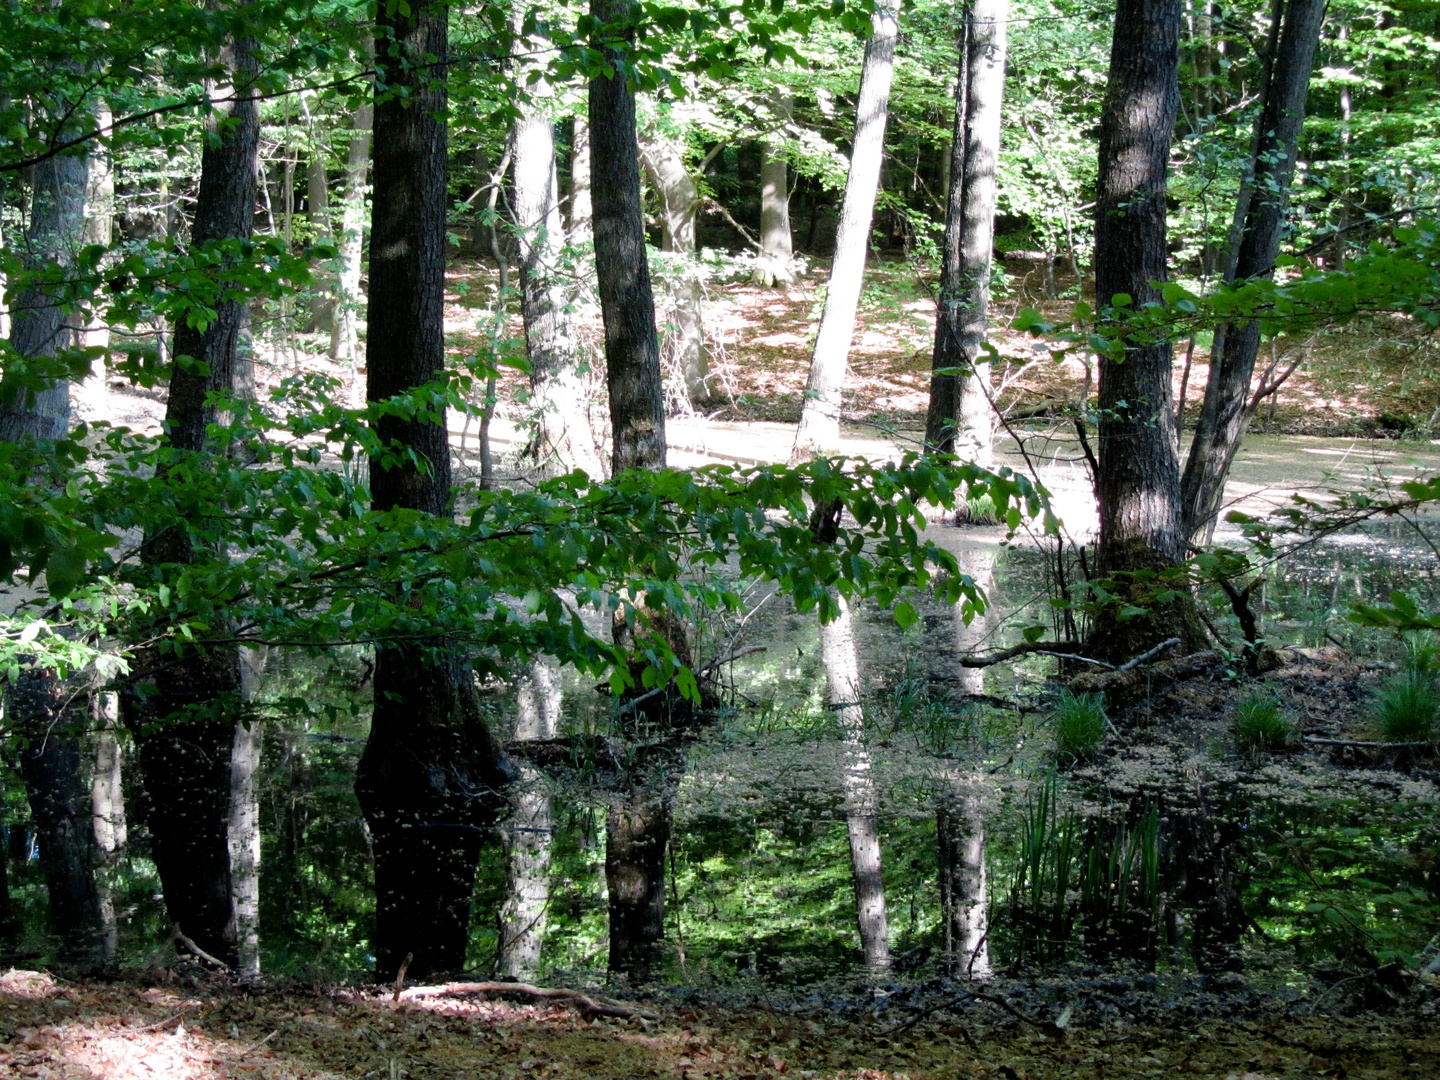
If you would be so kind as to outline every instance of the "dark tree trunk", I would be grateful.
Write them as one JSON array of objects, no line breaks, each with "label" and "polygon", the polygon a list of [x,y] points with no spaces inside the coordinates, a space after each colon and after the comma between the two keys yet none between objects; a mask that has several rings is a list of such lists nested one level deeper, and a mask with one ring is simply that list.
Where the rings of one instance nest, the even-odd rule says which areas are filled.
[{"label": "dark tree trunk", "polygon": [[639,982],[647,980],[660,961],[660,944],[664,935],[665,891],[664,861],[671,831],[670,788],[645,786],[629,790],[621,801],[610,809],[607,822],[606,873],[609,901],[609,969]]},{"label": "dark tree trunk", "polygon": [[[180,654],[145,654],[158,668],[153,689],[127,688],[121,697],[123,719],[134,736],[149,801],[154,855],[171,919],[206,952],[232,965],[237,958],[230,871],[228,829],[231,747],[240,699],[240,660],[236,646],[199,644]],[[197,247],[210,242],[247,239],[252,235],[257,187],[259,108],[251,89],[260,69],[250,40],[240,39],[226,43],[219,56],[232,77],[219,96],[236,100],[220,106],[208,121],[191,241]],[[245,296],[237,291],[217,302],[215,317],[203,331],[182,322],[176,326],[172,354],[203,363],[202,370],[177,362],[171,378],[165,421],[170,447],[196,455],[207,450],[207,426],[216,420],[216,409],[206,401],[208,393],[234,391],[247,316]],[[146,538],[141,555],[150,564],[193,562],[195,554],[187,531],[176,527]]]},{"label": "dark tree trunk", "polygon": [[[83,778],[81,743],[91,701],[87,689],[62,682],[53,669],[26,670],[6,690],[6,715],[12,729],[26,740],[18,759],[38,837],[49,900],[49,927],[61,956],[70,959],[99,954],[102,943],[100,904],[94,880],[95,856],[89,809],[89,794]],[[30,215],[24,235],[27,268],[38,270],[48,265],[69,266],[82,234],[89,167],[87,156],[54,157],[33,169]],[[25,358],[53,357],[71,343],[74,331],[56,297],[44,287],[26,287],[13,304],[10,343]],[[61,380],[0,410],[0,439],[53,441],[67,436],[69,428],[69,380]]]},{"label": "dark tree trunk", "polygon": [[[1326,0],[1290,0],[1286,7],[1262,112],[1257,122],[1252,180],[1246,185],[1248,200],[1232,278],[1239,280],[1272,276],[1283,235],[1286,205],[1293,176],[1314,57],[1326,9]],[[1247,423],[1250,386],[1260,342],[1260,323],[1254,321],[1217,327],[1214,352],[1205,397],[1182,483],[1183,529],[1190,542],[1208,541],[1216,522],[1229,469]]]},{"label": "dark tree trunk", "polygon": [[[1180,485],[1171,381],[1173,358],[1171,342],[1138,335],[1126,339],[1123,359],[1100,357],[1097,492],[1100,515],[1100,572],[1115,579],[1122,595],[1150,613],[1121,622],[1108,606],[1095,621],[1090,646],[1098,654],[1125,656],[1176,633],[1190,644],[1195,637],[1193,611],[1181,602],[1153,606],[1144,576],[1174,566],[1186,556],[1179,507]],[[1158,301],[1167,273],[1166,194],[1167,166],[1178,105],[1178,35],[1182,11],[1181,0],[1121,0],[1116,11],[1109,80],[1101,121],[1095,255],[1097,302],[1103,318],[1124,322],[1126,307],[1106,311],[1119,295],[1129,296],[1129,311]]]},{"label": "dark tree trunk", "polygon": [[[926,441],[945,452],[956,452],[987,467],[993,460],[990,394],[990,365],[985,354],[996,197],[996,169],[1000,146],[1000,124],[1004,82],[1008,0],[973,0],[966,8],[961,33],[955,126],[951,157],[940,297],[938,303]],[[946,374],[947,369],[959,369],[959,374]]]},{"label": "dark tree trunk", "polygon": [[[415,978],[465,966],[472,890],[483,832],[493,823],[503,782],[498,751],[479,711],[470,670],[458,656],[415,645],[377,647],[371,732],[357,770],[356,791],[374,841],[377,912],[374,948],[379,976],[390,980],[409,954]],[[447,194],[444,65],[447,52],[447,6],[418,0],[407,9],[383,5],[376,38],[379,84],[374,115],[374,203],[372,216],[367,361],[369,401],[383,401],[444,378],[443,314]],[[451,464],[444,414],[439,418],[386,416],[377,423],[381,439],[420,454],[430,467],[371,462],[372,506],[381,512],[404,508],[441,516],[451,513]]]},{"label": "dark tree trunk", "polygon": [[50,670],[23,672],[7,694],[7,720],[26,741],[19,754],[20,771],[26,787],[37,834],[49,900],[49,927],[61,956],[72,960],[101,954],[103,921],[94,876],[96,859],[89,789],[82,776],[82,739],[88,726],[90,698],[84,688],[60,682]]},{"label": "dark tree trunk", "polygon": [[651,280],[646,253],[634,96],[625,74],[629,67],[626,49],[634,37],[632,0],[591,0],[591,15],[604,28],[594,44],[616,71],[592,78],[589,88],[589,121],[595,257],[604,326],[607,381],[612,429],[612,471],[663,468],[667,457],[662,383]]}]

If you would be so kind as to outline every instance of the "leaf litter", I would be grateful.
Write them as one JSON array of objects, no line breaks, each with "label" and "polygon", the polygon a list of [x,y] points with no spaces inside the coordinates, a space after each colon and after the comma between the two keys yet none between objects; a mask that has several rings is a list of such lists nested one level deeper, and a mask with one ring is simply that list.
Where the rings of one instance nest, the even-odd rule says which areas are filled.
[{"label": "leaf litter", "polygon": [[1041,986],[992,980],[973,995],[952,983],[887,994],[851,988],[850,996],[763,1003],[671,990],[644,1004],[661,1019],[588,1017],[565,1001],[514,1002],[492,995],[393,1001],[386,987],[260,986],[172,975],[168,985],[142,986],[133,981],[69,983],[40,972],[11,971],[0,977],[0,1076],[44,1080],[217,1080],[221,1078],[387,1080],[461,1077],[499,1080],[674,1077],[680,1080],[959,1080],[974,1077],[1032,1080],[1195,1077],[1211,1080],[1428,1080],[1440,1075],[1440,981],[1420,979],[1402,1007],[1386,1012],[1326,1011],[1322,1001],[1287,1001],[1236,988],[1206,991],[1170,986],[1149,1004],[1131,990],[1100,991],[1083,979]]}]

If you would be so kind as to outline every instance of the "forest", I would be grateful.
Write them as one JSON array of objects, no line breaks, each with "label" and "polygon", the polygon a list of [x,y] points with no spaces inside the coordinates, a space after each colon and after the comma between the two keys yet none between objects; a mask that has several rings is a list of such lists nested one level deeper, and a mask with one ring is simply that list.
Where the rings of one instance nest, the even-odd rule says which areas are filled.
[{"label": "forest", "polygon": [[15,0],[0,12],[0,969],[0,1075],[87,1078],[549,1076],[892,1079],[1195,1076],[1224,1080],[1440,1076],[1440,3],[1435,0],[588,0]]}]

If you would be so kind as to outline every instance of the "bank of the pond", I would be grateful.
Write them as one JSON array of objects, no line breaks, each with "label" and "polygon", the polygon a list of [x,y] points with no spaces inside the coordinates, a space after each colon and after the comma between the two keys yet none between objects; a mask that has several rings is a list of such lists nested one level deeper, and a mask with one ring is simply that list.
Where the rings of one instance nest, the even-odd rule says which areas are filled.
[{"label": "bank of the pond", "polygon": [[183,966],[122,982],[63,982],[37,972],[12,971],[0,977],[0,1075],[75,1080],[240,1080],[419,1080],[426,1077],[485,1077],[493,1080],[670,1077],[680,1080],[954,1080],[973,1076],[1023,1080],[1194,1077],[1198,1080],[1295,1080],[1325,1077],[1361,1080],[1429,1080],[1440,1068],[1436,985],[1418,981],[1402,1005],[1382,1013],[1340,1009],[1322,1000],[1259,996],[1244,989],[1170,985],[1143,988],[1088,978],[1066,987],[942,985],[799,1001],[724,1001],[703,992],[674,993],[646,1003],[647,1019],[591,1018],[567,1004],[475,997],[394,1002],[386,988],[238,985],[210,980]]}]

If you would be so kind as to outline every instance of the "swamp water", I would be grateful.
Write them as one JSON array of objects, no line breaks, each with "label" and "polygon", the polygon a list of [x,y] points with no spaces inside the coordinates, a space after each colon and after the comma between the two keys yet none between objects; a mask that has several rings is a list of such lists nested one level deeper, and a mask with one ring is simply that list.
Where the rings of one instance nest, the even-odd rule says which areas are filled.
[{"label": "swamp water", "polygon": [[[721,709],[688,743],[676,773],[665,867],[663,978],[688,985],[802,984],[855,972],[862,961],[852,863],[856,768],[862,768],[879,840],[885,921],[893,972],[1010,971],[1124,963],[1162,970],[1237,970],[1281,986],[1333,969],[1337,984],[1358,969],[1414,960],[1440,927],[1440,835],[1432,759],[1391,754],[1372,759],[1312,745],[1242,753],[1229,733],[1237,705],[1268,694],[1301,733],[1364,739],[1370,695],[1401,655],[1394,640],[1343,621],[1348,604],[1404,588],[1422,605],[1440,606],[1440,557],[1412,525],[1386,521],[1303,547],[1271,570],[1259,605],[1263,631],[1273,644],[1302,647],[1260,682],[1222,672],[1109,709],[1100,752],[1078,762],[1056,752],[1056,661],[1038,656],[981,670],[959,666],[958,655],[993,652],[1017,641],[1022,627],[1049,620],[1046,559],[1034,547],[1002,545],[998,530],[934,526],[932,533],[991,594],[991,612],[968,625],[934,604],[905,632],[883,611],[856,612],[863,731],[850,726],[828,699],[818,624],[778,596],[753,592],[747,616],[705,626],[695,647],[698,663],[761,645],[721,671]],[[265,737],[258,789],[262,843],[259,936],[263,970],[320,979],[371,978],[368,929],[373,913],[368,838],[351,787],[366,728],[370,661],[359,649],[315,657],[272,650],[253,697]],[[614,770],[579,750],[561,767],[523,766],[513,814],[485,847],[476,888],[469,966],[490,973],[503,952],[508,973],[561,982],[602,979],[607,965],[606,819],[617,797]],[[535,664],[520,683],[484,688],[484,708],[494,729],[518,740],[557,736],[624,755],[615,718],[592,681]],[[160,955],[167,928],[144,828],[144,791],[126,771],[129,844],[106,868],[123,962]],[[4,808],[11,890],[23,923],[22,952],[44,958],[45,892],[18,778],[6,764]],[[1350,444],[1257,440],[1236,475],[1248,500],[1293,485],[1297,460],[1314,483]],[[1216,630],[1238,644],[1239,632],[1222,599],[1209,598]]]}]

